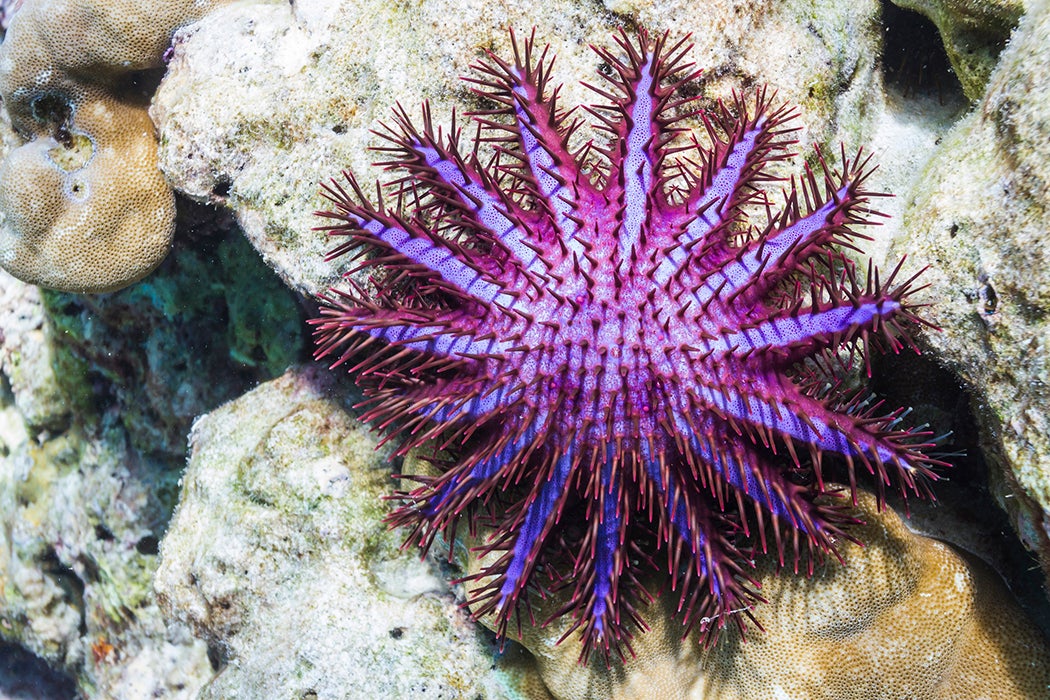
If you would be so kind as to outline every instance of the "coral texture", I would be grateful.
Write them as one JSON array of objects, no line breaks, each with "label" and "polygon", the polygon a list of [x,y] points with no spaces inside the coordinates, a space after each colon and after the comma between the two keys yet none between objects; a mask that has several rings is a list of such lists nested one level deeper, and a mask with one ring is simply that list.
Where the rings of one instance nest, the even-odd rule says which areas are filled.
[{"label": "coral texture", "polygon": [[376,440],[348,408],[351,397],[337,390],[336,378],[317,366],[295,368],[201,418],[191,432],[192,447],[180,503],[163,544],[155,590],[171,616],[193,625],[199,637],[213,641],[221,671],[201,692],[200,698],[513,698],[519,694],[501,690],[501,676],[512,655],[495,660],[493,645],[469,625],[433,565],[400,548],[400,537],[382,524],[389,471]]},{"label": "coral texture", "polygon": [[141,85],[151,81],[148,71],[162,66],[162,55],[175,28],[199,17],[218,2],[187,0],[160,4],[133,0],[89,2],[26,0],[12,15],[3,14],[8,26],[0,51],[0,95],[19,138],[0,167],[0,264],[19,279],[55,289],[79,292],[102,292],[122,288],[148,274],[168,253],[174,229],[174,196],[157,167],[157,141]]},{"label": "coral texture", "polygon": [[[408,494],[391,522],[413,526],[412,539],[427,547],[480,505],[497,530],[482,550],[496,557],[475,578],[470,600],[476,616],[495,613],[499,635],[528,602],[528,589],[567,588],[572,595],[551,617],[569,615],[581,633],[583,658],[594,648],[623,655],[636,628],[646,628],[635,607],[650,597],[642,581],[652,567],[668,569],[685,626],[717,631],[731,620],[742,628],[759,596],[744,569],[751,555],[740,539],[752,535],[764,551],[768,528],[780,561],[810,569],[843,535],[840,509],[813,499],[825,491],[823,453],[839,453],[854,491],[857,470],[872,473],[880,495],[887,484],[921,495],[932,472],[918,435],[900,426],[900,411],[882,415],[861,396],[837,396],[826,388],[842,361],[837,352],[864,353],[869,343],[900,349],[905,327],[917,320],[908,301],[914,284],[859,275],[837,245],[855,245],[855,227],[871,217],[867,159],[845,157],[838,172],[823,162],[785,189],[781,206],[765,189],[773,164],[788,157],[794,112],[761,90],[699,113],[682,91],[698,74],[686,60],[689,45],[642,33],[615,36],[620,51],[594,49],[607,67],[601,103],[586,109],[596,120],[596,138],[580,137],[583,122],[562,109],[550,84],[551,59],[530,40],[515,42],[513,63],[490,54],[471,81],[490,108],[477,113],[473,153],[460,151],[455,123],[446,136],[434,128],[427,106],[419,130],[400,107],[385,132],[387,165],[403,172],[388,188],[393,206],[371,205],[352,176],[330,187],[329,233],[346,238],[329,256],[335,258],[365,245],[376,253],[358,264],[374,272],[376,292],[355,285],[327,294],[316,327],[318,357],[349,365],[368,389],[366,418],[401,439],[401,452],[429,443],[458,454],[441,475]],[[687,137],[681,120],[697,115],[706,127],[708,146]]]}]

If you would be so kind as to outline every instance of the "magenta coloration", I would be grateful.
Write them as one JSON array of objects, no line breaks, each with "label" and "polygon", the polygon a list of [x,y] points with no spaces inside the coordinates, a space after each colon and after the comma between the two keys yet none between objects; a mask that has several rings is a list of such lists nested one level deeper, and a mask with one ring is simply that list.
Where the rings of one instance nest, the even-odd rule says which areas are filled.
[{"label": "magenta coloration", "polygon": [[[321,316],[314,320],[318,357],[350,365],[367,394],[365,419],[400,439],[399,455],[423,444],[456,456],[437,477],[422,477],[389,521],[413,528],[410,540],[428,548],[439,531],[454,539],[456,526],[468,513],[495,528],[480,553],[492,555],[469,594],[474,616],[495,613],[501,638],[533,590],[564,589],[567,602],[551,618],[568,615],[582,639],[584,661],[594,649],[626,655],[632,634],[645,629],[636,607],[651,596],[641,582],[653,567],[667,572],[686,631],[698,623],[711,640],[730,618],[742,628],[759,596],[745,569],[771,537],[780,562],[811,569],[847,533],[843,506],[815,496],[825,492],[824,452],[838,455],[853,489],[857,470],[872,474],[880,495],[887,484],[921,496],[934,475],[922,433],[900,427],[901,410],[880,416],[864,396],[839,397],[834,374],[873,344],[897,351],[908,341],[907,327],[921,321],[909,301],[915,282],[882,281],[869,264],[866,277],[839,251],[863,238],[853,227],[870,223],[869,160],[858,153],[833,171],[822,157],[776,196],[769,164],[789,158],[794,110],[777,105],[765,89],[704,113],[681,90],[699,74],[686,59],[688,44],[621,32],[614,37],[621,54],[594,48],[609,69],[599,104],[586,108],[598,133],[582,137],[582,120],[559,108],[546,49],[515,41],[513,63],[490,54],[470,81],[492,108],[472,115],[477,131],[471,152],[461,151],[455,121],[447,137],[434,128],[428,107],[418,130],[400,107],[384,133],[386,166],[401,173],[385,190],[392,205],[370,204],[353,177],[327,187],[329,234],[346,238],[328,257],[370,252],[355,268],[373,272],[374,292],[354,285],[322,295]],[[697,117],[708,132],[702,145],[682,124]]]}]

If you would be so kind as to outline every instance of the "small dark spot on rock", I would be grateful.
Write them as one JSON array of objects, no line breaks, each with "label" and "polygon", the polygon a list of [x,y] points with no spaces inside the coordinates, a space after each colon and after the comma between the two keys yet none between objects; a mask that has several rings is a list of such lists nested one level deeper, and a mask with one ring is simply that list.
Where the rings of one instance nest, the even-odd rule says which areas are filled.
[{"label": "small dark spot on rock", "polygon": [[342,134],[346,133],[347,129],[346,125],[341,123],[333,126],[332,131],[337,134]]},{"label": "small dark spot on rock", "polygon": [[211,666],[214,671],[219,671],[226,666],[226,653],[223,647],[217,644],[209,644],[207,650],[207,656]]},{"label": "small dark spot on rock", "polygon": [[232,187],[232,183],[226,176],[220,176],[216,181],[216,182],[212,189],[213,196],[220,198],[224,198],[228,196]]},{"label": "small dark spot on rock", "polygon": [[984,303],[984,313],[989,315],[996,313],[998,302],[997,294],[991,284],[987,284],[980,290],[980,297]]},{"label": "small dark spot on rock", "polygon": [[136,549],[140,554],[149,555],[156,555],[159,551],[159,542],[157,537],[153,535],[146,535],[139,540],[136,544]]},{"label": "small dark spot on rock", "polygon": [[953,223],[949,228],[949,234],[950,238],[954,238],[957,234],[959,229],[959,225],[957,223]]},{"label": "small dark spot on rock", "polygon": [[102,524],[97,524],[94,529],[95,535],[98,540],[105,541],[110,541],[114,540],[114,536],[112,532]]},{"label": "small dark spot on rock", "polygon": [[389,632],[390,637],[394,639],[401,639],[404,633],[404,629],[401,627],[394,627]]}]

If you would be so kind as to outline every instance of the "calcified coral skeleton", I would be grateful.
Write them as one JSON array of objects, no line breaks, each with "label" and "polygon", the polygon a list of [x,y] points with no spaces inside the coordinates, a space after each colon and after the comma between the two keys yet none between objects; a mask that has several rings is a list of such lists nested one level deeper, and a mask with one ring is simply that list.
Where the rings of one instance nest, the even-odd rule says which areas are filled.
[{"label": "calcified coral skeleton", "polygon": [[[860,469],[905,492],[922,493],[932,473],[918,434],[898,427],[900,411],[879,416],[858,397],[836,398],[825,388],[844,348],[853,354],[872,341],[898,351],[916,317],[908,300],[914,283],[881,282],[872,268],[861,282],[837,247],[860,239],[853,226],[869,223],[868,159],[844,157],[841,172],[820,164],[788,187],[778,212],[761,186],[773,181],[769,164],[787,158],[794,113],[763,90],[708,112],[695,111],[680,90],[699,74],[685,60],[689,45],[642,33],[614,37],[623,55],[594,49],[610,69],[601,104],[586,108],[602,135],[573,150],[582,121],[559,109],[546,50],[514,40],[514,63],[490,54],[471,81],[494,109],[473,114],[478,129],[472,152],[461,152],[455,123],[448,137],[435,129],[426,105],[420,130],[400,107],[384,132],[386,165],[403,175],[386,187],[396,206],[371,205],[354,179],[328,186],[330,234],[346,238],[329,256],[374,251],[346,275],[351,289],[328,293],[315,323],[319,356],[351,365],[368,394],[366,419],[401,440],[400,454],[425,444],[457,455],[437,477],[423,477],[390,521],[412,527],[412,540],[427,548],[442,530],[452,539],[459,519],[471,513],[495,529],[480,553],[492,557],[469,595],[474,615],[494,614],[502,637],[513,614],[528,604],[527,590],[564,589],[567,602],[554,615],[571,615],[583,638],[583,659],[595,648],[623,655],[636,628],[645,629],[635,606],[650,595],[640,581],[652,567],[668,570],[686,630],[699,622],[712,636],[731,618],[742,628],[758,595],[745,570],[752,554],[743,542],[754,533],[762,550],[771,531],[780,560],[808,567],[833,547],[846,521],[836,506],[813,500],[823,490],[823,452],[841,454],[851,483]],[[681,125],[688,116],[702,119],[710,145],[702,145]],[[374,294],[354,285],[350,273],[362,268],[373,271]],[[765,209],[766,222],[749,225],[747,212]]]}]

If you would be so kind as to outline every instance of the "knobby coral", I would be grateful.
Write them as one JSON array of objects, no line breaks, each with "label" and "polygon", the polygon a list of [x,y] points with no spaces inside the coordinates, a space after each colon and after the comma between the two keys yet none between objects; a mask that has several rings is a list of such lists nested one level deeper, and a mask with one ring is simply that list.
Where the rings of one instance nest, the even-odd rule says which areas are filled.
[{"label": "knobby coral", "polygon": [[[371,250],[346,276],[349,288],[328,292],[315,325],[319,357],[350,366],[368,393],[366,419],[401,440],[400,453],[427,444],[456,456],[404,498],[390,522],[412,527],[411,539],[427,548],[442,531],[453,541],[458,522],[468,515],[495,528],[479,553],[491,562],[475,575],[470,601],[474,615],[494,615],[501,637],[534,590],[565,589],[567,602],[552,614],[573,620],[564,636],[581,631],[583,659],[595,649],[625,655],[632,635],[647,625],[636,612],[651,596],[641,581],[652,567],[667,569],[686,630],[698,624],[712,636],[731,619],[742,628],[759,596],[745,568],[770,537],[780,561],[809,570],[847,533],[841,505],[814,500],[825,488],[824,452],[839,454],[854,491],[857,470],[872,473],[880,495],[887,484],[921,496],[933,474],[921,435],[900,425],[902,411],[883,414],[865,396],[834,391],[836,372],[875,345],[898,351],[907,340],[906,327],[919,321],[911,301],[915,281],[882,280],[870,265],[864,276],[840,250],[863,238],[852,227],[870,222],[869,160],[859,153],[835,171],[822,156],[785,190],[780,208],[767,188],[777,162],[788,159],[795,112],[764,89],[703,112],[686,93],[698,73],[687,60],[688,43],[640,33],[615,35],[620,54],[598,47],[607,86],[593,88],[603,102],[586,108],[598,133],[586,139],[580,118],[560,108],[547,51],[514,39],[513,63],[490,54],[470,80],[491,108],[474,113],[473,149],[461,150],[457,124],[443,135],[424,104],[421,130],[400,107],[384,133],[386,165],[402,174],[386,187],[393,205],[370,203],[351,174],[327,187],[329,234],[345,238],[329,257]],[[376,290],[365,291],[350,275],[360,269],[371,271]],[[705,145],[683,125],[694,116],[706,127]]]},{"label": "knobby coral", "polygon": [[162,56],[176,28],[201,17],[222,0],[180,0],[158,4],[133,0],[86,2],[26,0],[2,6],[0,20],[7,29],[0,47],[0,95],[19,140],[0,165],[0,265],[19,279],[51,288],[77,292],[106,292],[128,286],[153,270],[167,256],[174,231],[175,197],[157,166],[157,139],[141,84],[150,82],[149,71],[163,66]]}]

